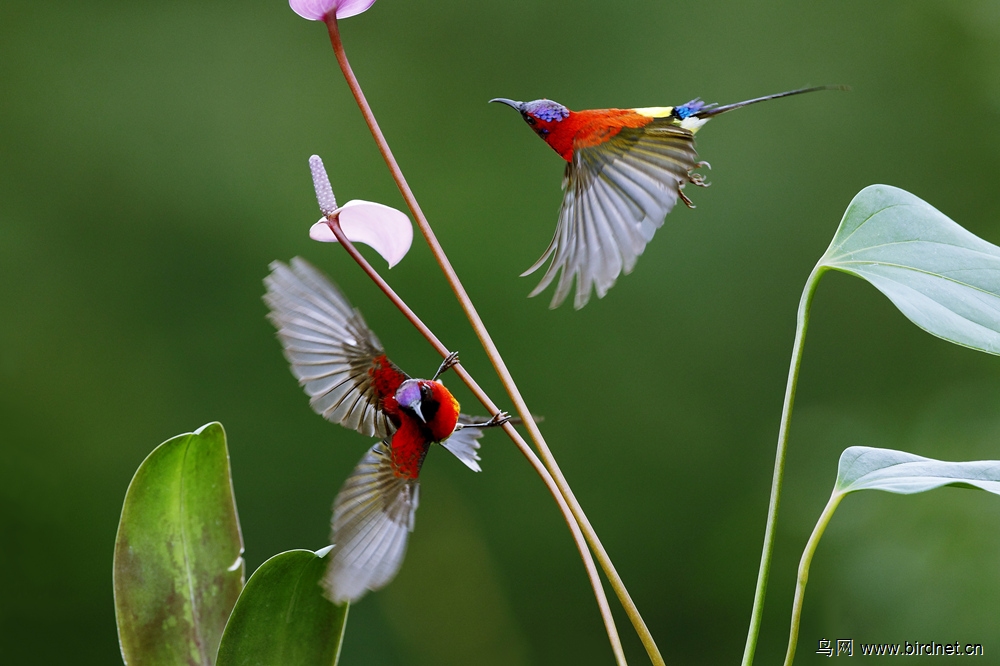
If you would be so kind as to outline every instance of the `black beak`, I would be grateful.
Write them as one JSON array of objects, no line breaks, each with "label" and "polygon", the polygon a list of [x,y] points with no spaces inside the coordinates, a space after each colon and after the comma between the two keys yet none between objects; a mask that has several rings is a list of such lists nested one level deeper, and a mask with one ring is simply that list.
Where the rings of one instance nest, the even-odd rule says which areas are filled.
[{"label": "black beak", "polygon": [[513,108],[519,112],[522,112],[524,104],[525,103],[505,98],[495,98],[490,100],[490,104],[496,102],[505,104]]},{"label": "black beak", "polygon": [[428,422],[422,412],[422,407],[423,399],[419,398],[410,403],[405,403],[401,405],[411,410],[419,419],[422,423],[426,424]]}]

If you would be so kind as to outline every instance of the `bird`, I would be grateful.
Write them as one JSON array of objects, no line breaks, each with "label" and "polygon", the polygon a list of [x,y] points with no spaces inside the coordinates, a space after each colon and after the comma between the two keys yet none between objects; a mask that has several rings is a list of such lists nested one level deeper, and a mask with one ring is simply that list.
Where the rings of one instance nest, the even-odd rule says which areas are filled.
[{"label": "bird", "polygon": [[682,191],[687,183],[706,188],[709,184],[695,169],[712,166],[698,159],[693,136],[712,117],[759,102],[822,90],[847,88],[843,86],[816,86],[778,93],[723,106],[705,103],[699,97],[679,106],[573,111],[549,98],[523,102],[497,97],[489,102],[506,104],[519,112],[530,128],[567,162],[562,185],[564,191],[555,234],[541,258],[521,275],[528,276],[552,259],[541,280],[528,297],[539,295],[560,274],[550,306],[554,310],[566,300],[576,277],[575,309],[580,309],[588,303],[592,290],[602,299],[621,273],[630,274],[637,260],[679,198],[691,209],[695,205]]},{"label": "bird", "polygon": [[511,419],[504,411],[485,421],[461,414],[459,403],[438,377],[459,362],[457,352],[447,356],[430,379],[411,378],[388,358],[381,343],[340,290],[315,267],[297,256],[287,265],[279,261],[271,262],[264,299],[292,372],[310,398],[311,409],[330,421],[379,439],[362,458],[342,486],[333,505],[330,561],[323,582],[328,598],[335,603],[355,602],[368,591],[382,588],[392,580],[401,567],[419,500],[419,474],[432,443],[438,443],[474,471],[480,471],[478,448],[483,429],[502,425]]}]

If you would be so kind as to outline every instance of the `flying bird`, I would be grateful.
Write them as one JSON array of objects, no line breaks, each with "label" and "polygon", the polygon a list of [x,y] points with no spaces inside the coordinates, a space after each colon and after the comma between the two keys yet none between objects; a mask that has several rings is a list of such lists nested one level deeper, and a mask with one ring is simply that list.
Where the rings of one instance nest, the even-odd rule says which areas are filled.
[{"label": "flying bird", "polygon": [[687,183],[702,187],[710,185],[694,169],[711,166],[698,160],[693,136],[711,117],[755,103],[819,90],[845,89],[834,85],[788,91],[723,106],[706,104],[698,98],[679,106],[575,111],[548,99],[521,102],[501,97],[489,101],[509,105],[520,113],[531,129],[567,162],[562,186],[564,193],[554,237],[540,259],[521,276],[529,275],[552,259],[540,282],[528,296],[540,294],[561,271],[550,306],[555,309],[567,298],[576,277],[575,309],[580,309],[589,301],[592,288],[602,298],[622,273],[628,274],[679,197],[691,209],[694,205],[682,190]]},{"label": "flying bird", "polygon": [[264,300],[292,371],[310,397],[311,408],[326,419],[380,440],[369,450],[349,476],[334,501],[331,540],[334,545],[324,582],[328,597],[336,603],[357,601],[368,590],[377,590],[390,582],[401,566],[419,500],[419,473],[432,443],[439,443],[473,471],[480,471],[478,450],[483,428],[501,425],[510,419],[503,411],[484,423],[460,413],[460,405],[438,377],[458,362],[457,352],[447,357],[431,379],[411,378],[388,359],[379,340],[337,287],[305,260],[295,257],[288,266],[278,261],[271,263]]}]

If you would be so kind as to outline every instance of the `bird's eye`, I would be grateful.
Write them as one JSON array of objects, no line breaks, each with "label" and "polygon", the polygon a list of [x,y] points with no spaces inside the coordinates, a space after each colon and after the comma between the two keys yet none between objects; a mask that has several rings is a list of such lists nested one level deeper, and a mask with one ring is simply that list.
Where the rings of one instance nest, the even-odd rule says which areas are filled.
[{"label": "bird's eye", "polygon": [[526,116],[526,121],[530,126],[534,126],[538,123],[537,122],[535,118],[531,116]]}]

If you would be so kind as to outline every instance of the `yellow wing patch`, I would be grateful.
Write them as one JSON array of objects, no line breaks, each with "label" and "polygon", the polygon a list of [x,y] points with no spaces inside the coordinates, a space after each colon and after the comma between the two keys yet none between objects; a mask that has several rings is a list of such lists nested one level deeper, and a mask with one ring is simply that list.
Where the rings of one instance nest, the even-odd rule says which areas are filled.
[{"label": "yellow wing patch", "polygon": [[673,111],[674,107],[646,107],[633,109],[633,111],[641,115],[654,118],[660,118],[669,116]]},{"label": "yellow wing patch", "polygon": [[[637,114],[652,118],[665,118],[671,116],[675,107],[646,107],[631,109]],[[674,124],[695,134],[708,120],[692,116],[681,120],[673,120]]]}]

